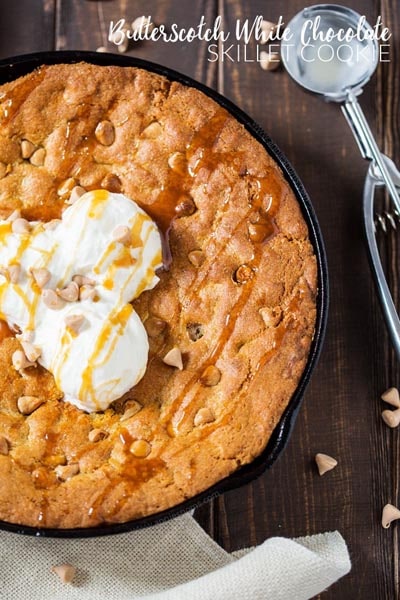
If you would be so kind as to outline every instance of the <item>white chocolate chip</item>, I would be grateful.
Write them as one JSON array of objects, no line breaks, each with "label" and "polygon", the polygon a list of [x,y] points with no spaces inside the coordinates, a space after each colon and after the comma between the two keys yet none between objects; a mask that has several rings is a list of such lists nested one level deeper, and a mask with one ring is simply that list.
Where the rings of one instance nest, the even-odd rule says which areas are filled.
[{"label": "white chocolate chip", "polygon": [[387,426],[391,428],[395,428],[399,426],[400,422],[400,408],[397,409],[392,411],[393,410],[384,410],[381,414],[383,420]]},{"label": "white chocolate chip", "polygon": [[261,27],[262,32],[261,39],[261,44],[265,44],[272,40],[269,39],[270,35],[274,32],[276,28],[276,24],[272,22],[266,20],[262,20]]},{"label": "white chocolate chip", "polygon": [[41,356],[41,352],[40,348],[34,345],[29,341],[20,340],[20,342],[26,357],[31,363],[33,363]]},{"label": "white chocolate chip", "polygon": [[28,360],[25,354],[22,350],[15,350],[12,356],[12,363],[15,369],[20,372],[27,368],[35,366],[37,364]]},{"label": "white chocolate chip", "polygon": [[33,396],[22,396],[18,398],[17,405],[19,412],[25,415],[29,415],[32,413],[44,403],[43,399]]},{"label": "white chocolate chip", "polygon": [[35,145],[31,142],[27,140],[22,140],[21,145],[21,154],[23,159],[29,159],[32,155],[36,149]]},{"label": "white chocolate chip", "polygon": [[85,321],[85,317],[81,314],[77,315],[69,315],[65,317],[65,322],[68,328],[72,330],[75,334],[78,334],[83,325]]},{"label": "white chocolate chip", "polygon": [[315,461],[320,475],[322,476],[327,472],[333,469],[337,466],[338,462],[332,457],[328,455],[322,453],[318,453],[315,457]]},{"label": "white chocolate chip", "polygon": [[53,310],[61,309],[64,304],[63,300],[59,297],[55,291],[51,289],[46,289],[42,291],[42,298],[45,305],[49,308]]},{"label": "white chocolate chip", "polygon": [[75,576],[76,572],[76,567],[69,564],[61,564],[52,567],[52,572],[56,574],[60,579],[63,583],[67,584],[72,582]]},{"label": "white chocolate chip", "polygon": [[43,166],[45,161],[46,152],[44,148],[39,148],[31,155],[30,160],[31,164],[35,166]]},{"label": "white chocolate chip", "polygon": [[273,71],[277,69],[280,64],[280,57],[279,53],[275,52],[271,52],[261,51],[260,54],[260,65],[263,70],[269,71]]},{"label": "white chocolate chip", "polygon": [[47,269],[43,268],[32,268],[30,271],[36,283],[41,289],[49,282],[51,278],[51,274],[50,273]]},{"label": "white chocolate chip", "polygon": [[395,506],[391,504],[386,504],[383,509],[382,513],[382,517],[381,524],[382,522],[382,527],[386,529],[390,527],[391,523],[395,520],[396,520],[400,519],[400,510]]},{"label": "white chocolate chip", "polygon": [[68,200],[66,200],[66,204],[71,205],[75,203],[82,195],[86,193],[86,189],[80,186],[75,186],[72,190],[70,196]]},{"label": "white chocolate chip", "polygon": [[130,227],[119,225],[114,229],[112,233],[112,237],[114,241],[119,242],[125,245],[127,245],[131,243],[132,239],[131,232],[129,228]]},{"label": "white chocolate chip", "polygon": [[77,283],[73,281],[61,290],[57,290],[57,294],[64,300],[68,302],[76,302],[79,298],[79,287]]},{"label": "white chocolate chip", "polygon": [[74,178],[68,178],[60,185],[57,191],[57,194],[62,197],[65,196],[70,195],[72,191],[76,187],[76,183]]},{"label": "white chocolate chip", "polygon": [[28,221],[26,219],[22,218],[18,218],[13,221],[12,220],[12,224],[11,228],[13,233],[22,234],[24,234],[29,233],[30,229],[30,225]]},{"label": "white chocolate chip", "polygon": [[9,279],[12,284],[17,284],[19,280],[21,272],[21,266],[17,264],[13,264],[8,267]]},{"label": "white chocolate chip", "polygon": [[396,408],[400,408],[400,399],[399,392],[397,388],[392,387],[387,390],[381,395],[381,399],[386,402],[390,404]]},{"label": "white chocolate chip", "polygon": [[155,121],[151,123],[143,130],[142,134],[146,137],[152,139],[158,138],[161,133],[162,133],[162,129],[160,123],[156,121]]},{"label": "white chocolate chip", "polygon": [[11,213],[7,219],[7,222],[11,222],[11,223],[20,218],[21,218],[21,213],[19,209],[16,209]]},{"label": "white chocolate chip", "polygon": [[92,279],[85,276],[79,275],[74,275],[72,279],[72,281],[76,283],[80,287],[84,285],[89,285],[94,286],[96,282]]},{"label": "white chocolate chip", "polygon": [[63,481],[66,481],[70,479],[79,473],[79,464],[77,463],[70,463],[72,464],[64,465],[59,465],[55,468],[55,472],[57,476],[57,478]]},{"label": "white chocolate chip", "polygon": [[154,23],[152,22],[150,17],[141,16],[134,19],[131,24],[131,28],[133,32],[137,32],[141,31],[143,35],[146,31],[150,32],[152,31],[154,27]]},{"label": "white chocolate chip", "polygon": [[84,285],[80,287],[79,299],[82,301],[88,299],[93,300],[98,296],[94,287],[90,285]]},{"label": "white chocolate chip", "polygon": [[165,355],[163,359],[162,359],[165,364],[178,368],[179,370],[183,370],[183,365],[182,356],[181,352],[179,348],[175,346]]}]

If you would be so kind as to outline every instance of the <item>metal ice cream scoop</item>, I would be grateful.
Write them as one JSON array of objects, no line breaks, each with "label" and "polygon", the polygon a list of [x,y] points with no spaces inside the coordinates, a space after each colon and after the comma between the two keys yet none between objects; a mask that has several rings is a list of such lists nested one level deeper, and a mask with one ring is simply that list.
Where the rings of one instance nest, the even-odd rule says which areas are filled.
[{"label": "metal ice cream scoop", "polygon": [[396,210],[400,214],[400,173],[390,159],[380,151],[357,99],[377,67],[379,56],[379,46],[372,28],[363,17],[351,9],[338,5],[323,4],[306,8],[296,15],[287,25],[291,35],[281,43],[281,54],[283,64],[289,74],[296,82],[307,90],[317,94],[327,101],[339,102],[360,149],[362,156],[371,162],[365,181],[363,200],[363,212],[365,229],[372,269],[383,312],[391,339],[398,358],[400,361],[400,321],[383,270],[375,237],[374,214],[374,199],[376,187],[384,185]]}]

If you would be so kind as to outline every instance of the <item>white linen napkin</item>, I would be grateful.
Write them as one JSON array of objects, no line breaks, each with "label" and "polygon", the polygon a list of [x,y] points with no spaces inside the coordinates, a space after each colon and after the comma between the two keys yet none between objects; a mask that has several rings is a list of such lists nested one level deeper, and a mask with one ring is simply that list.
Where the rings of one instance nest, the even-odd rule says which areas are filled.
[{"label": "white linen napkin", "polygon": [[[130,600],[140,598],[148,600],[301,600],[310,599],[350,571],[351,566],[346,544],[338,531],[291,540],[277,537],[269,539],[259,546],[229,554],[211,539],[188,513],[172,520],[149,528],[118,535],[84,539],[57,539],[28,537],[0,531],[0,596],[2,600],[12,600],[26,598],[30,600]],[[63,584],[51,570],[52,566],[68,562],[78,568],[72,584]]]}]

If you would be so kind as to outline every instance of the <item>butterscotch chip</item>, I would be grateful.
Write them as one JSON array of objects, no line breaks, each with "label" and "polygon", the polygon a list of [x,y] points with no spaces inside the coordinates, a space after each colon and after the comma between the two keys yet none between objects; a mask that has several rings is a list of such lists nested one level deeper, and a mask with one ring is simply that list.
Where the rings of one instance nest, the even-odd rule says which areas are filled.
[{"label": "butterscotch chip", "polygon": [[39,268],[37,269],[33,268],[32,270],[31,268],[31,273],[35,281],[40,288],[42,288],[49,282],[51,278],[51,274],[50,273],[47,269],[43,268]]},{"label": "butterscotch chip", "polygon": [[92,279],[88,277],[81,275],[74,275],[72,279],[79,287],[86,285],[94,286],[96,282]]},{"label": "butterscotch chip", "polygon": [[125,421],[136,415],[142,408],[142,405],[138,402],[134,400],[130,400],[125,406],[125,410],[120,419],[121,422]]},{"label": "butterscotch chip", "polygon": [[133,442],[130,448],[130,452],[135,456],[138,458],[144,458],[148,456],[150,454],[151,450],[151,446],[149,442],[145,440],[141,439],[140,439]]},{"label": "butterscotch chip", "polygon": [[190,262],[193,266],[198,267],[202,265],[205,259],[205,257],[204,253],[200,250],[194,250],[190,252],[189,251],[188,258]]},{"label": "butterscotch chip", "polygon": [[129,245],[132,241],[132,237],[130,229],[128,226],[124,226],[120,225],[115,228],[112,234],[114,241],[120,242],[121,243],[125,245]]},{"label": "butterscotch chip", "polygon": [[201,383],[206,386],[216,386],[220,382],[221,378],[221,372],[217,367],[213,365],[209,365],[204,371],[200,378]]},{"label": "butterscotch chip", "polygon": [[39,148],[34,152],[30,158],[30,161],[32,165],[37,166],[43,166],[45,161],[46,153],[45,149],[43,148]]},{"label": "butterscotch chip", "polygon": [[174,152],[168,159],[168,164],[170,168],[178,173],[182,174],[182,175],[186,173],[187,169],[187,161],[185,155],[181,152]]},{"label": "butterscotch chip", "polygon": [[97,139],[102,145],[106,146],[110,146],[114,142],[115,138],[115,130],[113,124],[109,121],[105,120],[100,122],[97,126],[95,130],[95,135]]},{"label": "butterscotch chip", "polygon": [[49,308],[53,310],[61,309],[64,304],[63,300],[62,300],[54,290],[48,289],[46,289],[42,291],[42,299],[45,305]]},{"label": "butterscotch chip", "polygon": [[68,178],[58,187],[57,194],[62,197],[67,196],[69,196],[74,188],[76,187],[76,183],[74,178]]},{"label": "butterscotch chip", "polygon": [[266,20],[262,20],[261,25],[262,34],[261,39],[261,43],[265,44],[272,40],[270,38],[271,35],[275,30],[277,26],[276,23],[271,22]]},{"label": "butterscotch chip", "polygon": [[142,17],[138,17],[132,21],[131,27],[133,32],[138,31],[146,32],[145,31],[151,32],[154,28],[154,24],[149,17],[141,16]]},{"label": "butterscotch chip", "polygon": [[21,145],[21,154],[23,159],[29,159],[32,155],[36,149],[35,145],[31,142],[27,140],[22,140]]},{"label": "butterscotch chip", "polygon": [[263,242],[270,234],[270,228],[264,224],[260,223],[250,223],[248,226],[249,236],[252,241],[258,243]]},{"label": "butterscotch chip", "polygon": [[168,365],[175,367],[181,370],[183,369],[183,365],[182,356],[180,349],[177,347],[173,347],[170,351],[169,350],[165,356],[164,355],[163,362]]},{"label": "butterscotch chip", "polygon": [[15,265],[11,265],[8,267],[9,279],[12,284],[17,284],[20,278],[21,270],[21,266],[17,264],[13,264]]},{"label": "butterscotch chip", "polygon": [[67,584],[72,582],[76,574],[76,567],[69,564],[62,564],[51,567],[52,572],[56,574],[60,579],[63,583]]},{"label": "butterscotch chip", "polygon": [[85,319],[84,315],[80,314],[75,314],[77,315],[69,315],[65,317],[65,322],[68,328],[72,330],[75,334],[78,334],[84,324],[86,319]]},{"label": "butterscotch chip", "polygon": [[384,507],[382,511],[382,517],[381,522],[383,528],[388,529],[393,521],[400,519],[400,511],[397,507],[393,505],[388,503]]},{"label": "butterscotch chip", "polygon": [[158,137],[162,134],[162,128],[159,122],[155,121],[154,121],[145,128],[142,133],[143,136],[149,138],[154,139]]},{"label": "butterscotch chip", "polygon": [[392,387],[385,391],[381,396],[382,400],[383,400],[388,403],[397,408],[399,408],[400,406],[400,397],[399,392],[397,388]]},{"label": "butterscotch chip", "polygon": [[399,409],[393,410],[384,410],[381,414],[383,420],[387,426],[391,428],[395,428],[399,426],[400,422],[400,407]]},{"label": "butterscotch chip", "polygon": [[25,234],[30,232],[30,225],[28,221],[26,219],[22,218],[18,218],[13,221],[12,222],[12,226],[11,226],[13,234],[14,233],[21,234]]},{"label": "butterscotch chip", "polygon": [[196,414],[194,418],[194,424],[196,427],[202,425],[215,421],[215,417],[212,411],[208,408],[201,408]]},{"label": "butterscotch chip", "polygon": [[61,480],[62,481],[66,481],[70,479],[79,473],[80,469],[79,468],[79,464],[77,463],[74,463],[63,466],[65,465],[60,465],[55,468],[55,472],[57,476],[57,478]]},{"label": "butterscotch chip", "polygon": [[106,438],[108,434],[107,433],[106,431],[97,428],[90,431],[88,437],[89,441],[94,443],[102,440]]},{"label": "butterscotch chip", "polygon": [[260,65],[263,70],[270,71],[274,71],[279,67],[280,63],[280,54],[277,52],[272,52],[260,51]]},{"label": "butterscotch chip", "polygon": [[118,193],[121,192],[122,187],[120,178],[115,174],[111,173],[108,173],[103,179],[101,183],[102,188],[114,193]]},{"label": "butterscotch chip", "polygon": [[27,415],[31,414],[44,403],[44,400],[41,398],[33,396],[22,396],[18,398],[17,405],[18,409],[22,414]]},{"label": "butterscotch chip", "polygon": [[176,207],[175,210],[177,217],[182,217],[189,216],[193,215],[196,211],[196,206],[194,202],[192,197],[186,195],[186,196],[181,197],[179,202]]},{"label": "butterscotch chip", "polygon": [[78,284],[76,282],[72,281],[64,288],[60,290],[57,290],[57,295],[58,293],[59,297],[68,302],[76,302],[79,298],[79,294],[80,292]]},{"label": "butterscotch chip", "polygon": [[9,445],[8,441],[4,436],[0,436],[0,454],[3,455],[8,455],[9,451]]},{"label": "butterscotch chip", "polygon": [[150,337],[156,337],[165,331],[167,325],[165,321],[156,317],[149,317],[144,323],[147,332]]},{"label": "butterscotch chip", "polygon": [[92,285],[86,284],[88,285],[83,285],[80,287],[79,294],[79,299],[83,301],[84,300],[93,300],[96,298],[97,294],[95,289]]},{"label": "butterscotch chip", "polygon": [[318,453],[315,457],[315,461],[318,469],[319,474],[322,476],[327,472],[335,468],[338,464],[337,460],[330,456],[322,453]]}]

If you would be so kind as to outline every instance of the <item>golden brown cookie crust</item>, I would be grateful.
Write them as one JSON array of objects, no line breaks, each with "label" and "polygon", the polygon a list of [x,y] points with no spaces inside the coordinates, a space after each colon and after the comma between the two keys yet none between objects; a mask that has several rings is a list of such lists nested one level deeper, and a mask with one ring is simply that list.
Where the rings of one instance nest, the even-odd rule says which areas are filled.
[{"label": "golden brown cookie crust", "polygon": [[[51,375],[41,368],[29,368],[23,378],[11,365],[11,354],[20,344],[10,336],[0,342],[0,435],[7,439],[8,452],[0,455],[0,519],[19,524],[66,528],[121,522],[164,510],[196,495],[261,453],[289,401],[305,367],[315,327],[317,283],[316,260],[297,201],[277,165],[258,142],[237,121],[203,93],[141,69],[97,66],[84,64],[48,66],[0,88],[0,215],[5,218],[17,207],[27,219],[59,218],[67,198],[62,186],[79,185],[88,190],[101,187],[124,193],[148,211],[168,234],[172,259],[169,270],[161,273],[159,285],[133,303],[150,335],[150,358],[143,381],[103,413],[87,414],[62,401]],[[28,417],[18,412],[17,401],[21,395],[41,396],[45,402]],[[183,371],[165,364],[161,359],[175,346],[183,356]]]}]

